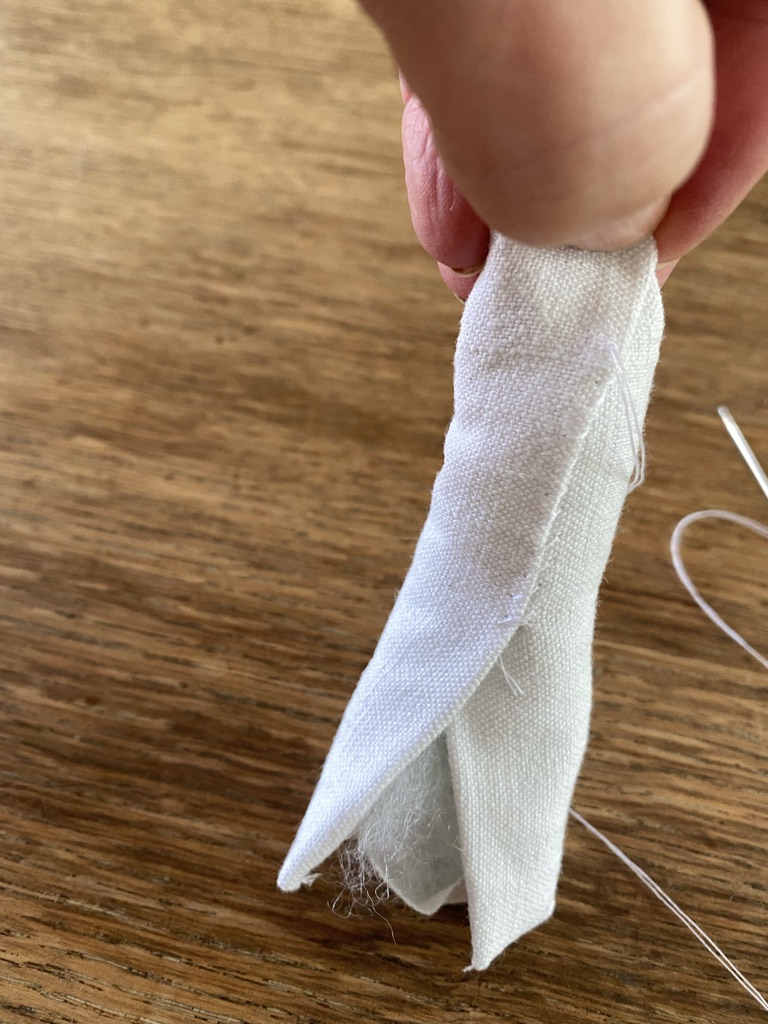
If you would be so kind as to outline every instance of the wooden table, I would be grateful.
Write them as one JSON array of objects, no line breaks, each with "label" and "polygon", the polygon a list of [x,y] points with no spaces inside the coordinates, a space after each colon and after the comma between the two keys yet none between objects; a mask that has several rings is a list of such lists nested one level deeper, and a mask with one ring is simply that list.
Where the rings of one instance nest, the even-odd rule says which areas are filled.
[{"label": "wooden table", "polygon": [[[451,408],[451,357],[460,309],[411,235],[401,181],[397,84],[385,48],[348,0],[223,0],[209,5],[162,0],[7,0],[1,18],[0,527],[0,1021],[250,1024],[609,1022],[760,1020],[764,1014],[609,852],[575,826],[570,830],[556,915],[484,973],[464,974],[470,939],[462,907],[425,919],[394,903],[349,918],[328,908],[339,888],[331,869],[310,891],[281,896],[274,881],[347,699],[376,642],[420,531]],[[717,403],[728,403],[757,451],[767,458],[768,188],[762,185],[711,241],[682,265],[667,287],[668,332],[648,427],[649,479],[629,501],[602,596],[597,633],[593,736],[575,804],[669,890],[765,992],[767,968],[768,720],[765,672],[709,624],[676,580],[667,551],[671,529],[689,510],[718,506],[765,520],[766,504],[715,415]],[[765,553],[758,538],[728,525],[702,524],[691,530],[687,563],[704,593],[755,643],[766,647]]]}]

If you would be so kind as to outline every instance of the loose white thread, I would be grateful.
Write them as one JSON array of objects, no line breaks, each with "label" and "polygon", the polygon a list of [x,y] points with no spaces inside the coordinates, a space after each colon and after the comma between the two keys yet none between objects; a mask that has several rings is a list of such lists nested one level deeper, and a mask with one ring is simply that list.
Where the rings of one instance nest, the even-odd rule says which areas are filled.
[{"label": "loose white thread", "polygon": [[615,343],[611,342],[607,347],[615,367],[617,380],[624,408],[627,426],[632,446],[634,463],[633,472],[628,484],[627,493],[630,493],[643,484],[645,480],[646,450],[642,427],[633,402],[631,393],[627,381],[625,368],[618,349]]},{"label": "loose white thread", "polygon": [[768,1011],[768,1002],[765,998],[696,922],[686,914],[672,898],[641,868],[617,846],[575,810],[571,807],[570,815],[599,840],[640,879],[643,883],[685,926],[708,951],[735,979],[755,1000],[764,1010]]},{"label": "loose white thread", "polygon": [[705,519],[717,519],[729,521],[742,526],[763,537],[768,539],[768,526],[747,517],[724,510],[712,509],[693,512],[682,518],[673,531],[670,543],[672,562],[678,576],[696,603],[713,623],[760,663],[764,668],[768,669],[768,659],[745,640],[742,635],[730,626],[701,595],[693,582],[684,564],[681,552],[682,538],[688,527],[694,522]]},{"label": "loose white thread", "polygon": [[359,849],[355,842],[351,842],[340,848],[338,856],[343,887],[330,905],[331,912],[347,917],[359,916],[364,912],[369,912],[382,919],[388,925],[394,945],[397,945],[394,930],[390,921],[378,909],[378,905],[389,900],[390,890],[386,882],[379,879],[366,857]]},{"label": "loose white thread", "polygon": [[500,653],[498,660],[504,678],[512,693],[517,696],[524,696],[524,692],[517,681],[509,673],[505,665],[501,654]]}]

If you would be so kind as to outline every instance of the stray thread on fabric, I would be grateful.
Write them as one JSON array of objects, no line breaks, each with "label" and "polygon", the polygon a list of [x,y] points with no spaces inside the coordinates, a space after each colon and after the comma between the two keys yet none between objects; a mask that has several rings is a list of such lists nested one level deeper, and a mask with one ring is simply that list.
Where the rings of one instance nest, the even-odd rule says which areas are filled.
[{"label": "stray thread on fabric", "polygon": [[610,342],[607,347],[612,359],[616,372],[616,377],[620,392],[632,448],[634,464],[632,475],[628,483],[627,491],[628,495],[644,483],[646,471],[646,448],[641,424],[635,408],[627,381],[626,372],[616,343]]},{"label": "stray thread on fabric", "polygon": [[391,922],[378,910],[378,905],[389,900],[391,895],[388,885],[378,878],[370,863],[353,839],[338,849],[338,862],[342,883],[342,887],[330,905],[331,911],[345,917],[358,917],[367,912],[381,918],[386,924],[390,931],[393,943],[398,945]]},{"label": "stray thread on fabric", "polygon": [[501,653],[498,658],[499,665],[505,680],[511,691],[516,696],[524,696],[524,692],[517,680],[512,677],[505,666]]},{"label": "stray thread on fabric", "polygon": [[377,876],[369,860],[361,850],[354,838],[341,845],[338,851],[338,874],[342,887],[331,904],[332,911],[346,917],[355,916],[360,912],[374,910],[377,905],[390,899],[391,894],[388,885]]}]

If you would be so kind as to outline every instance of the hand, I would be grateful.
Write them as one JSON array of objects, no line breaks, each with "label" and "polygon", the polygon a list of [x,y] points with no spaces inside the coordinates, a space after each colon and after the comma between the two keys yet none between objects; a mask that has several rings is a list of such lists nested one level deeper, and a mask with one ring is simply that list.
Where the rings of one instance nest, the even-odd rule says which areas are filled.
[{"label": "hand", "polygon": [[445,281],[462,299],[468,295],[488,252],[489,226],[528,244],[613,249],[631,245],[653,231],[659,250],[661,281],[677,260],[717,228],[768,167],[768,0],[405,0],[361,0],[384,31],[404,75],[403,141],[408,194],[415,230],[423,246],[438,262]]}]

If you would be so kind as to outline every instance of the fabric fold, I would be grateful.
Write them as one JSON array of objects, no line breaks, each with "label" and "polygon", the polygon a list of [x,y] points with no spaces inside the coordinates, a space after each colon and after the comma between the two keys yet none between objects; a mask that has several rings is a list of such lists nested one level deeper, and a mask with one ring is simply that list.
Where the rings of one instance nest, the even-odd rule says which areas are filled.
[{"label": "fabric fold", "polygon": [[444,464],[435,482],[429,514],[407,576],[373,656],[347,708],[304,819],[277,881],[283,890],[296,890],[334,849],[353,835],[379,876],[412,907],[426,914],[467,893],[475,967],[484,968],[511,942],[552,914],[570,800],[587,741],[591,698],[591,645],[597,594],[634,462],[634,437],[626,406],[643,422],[663,328],[653,242],[615,254],[533,249],[496,235],[485,269],[466,305],[456,351],[454,416],[446,438]]}]

